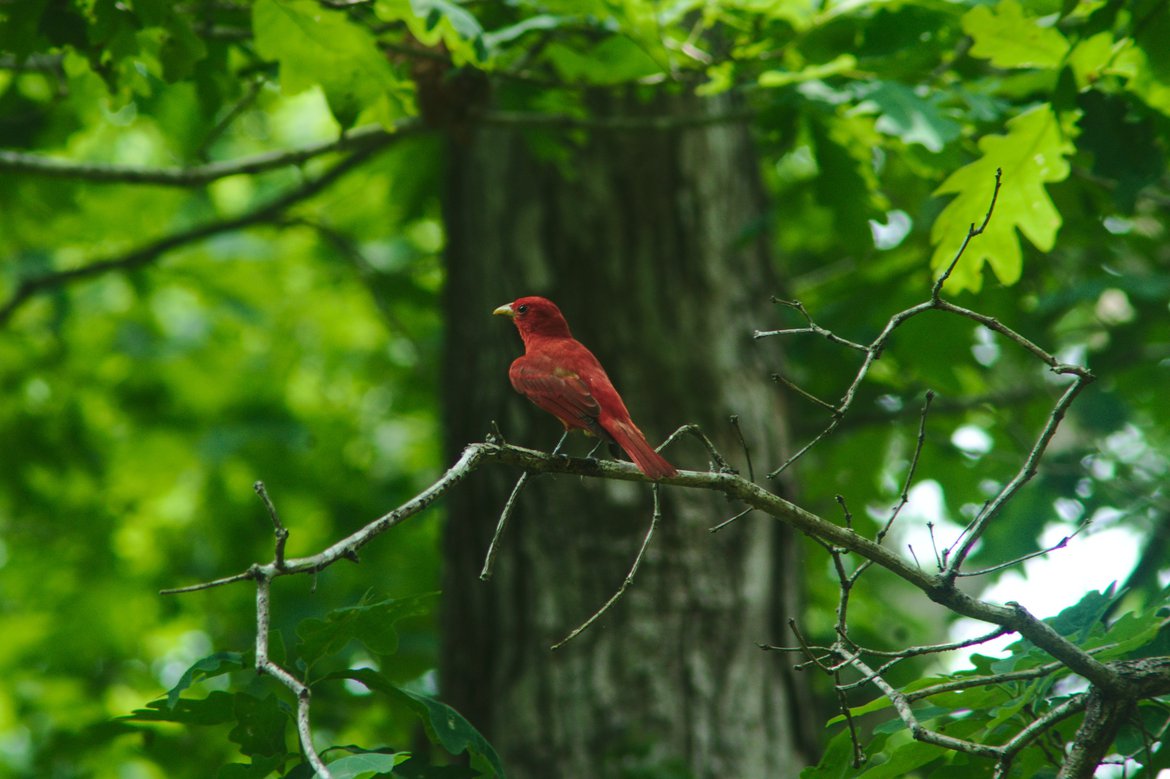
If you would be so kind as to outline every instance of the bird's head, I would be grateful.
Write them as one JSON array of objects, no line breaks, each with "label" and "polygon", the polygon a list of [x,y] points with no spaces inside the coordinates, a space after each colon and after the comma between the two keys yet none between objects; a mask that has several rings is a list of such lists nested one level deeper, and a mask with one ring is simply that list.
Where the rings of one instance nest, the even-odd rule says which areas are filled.
[{"label": "bird's head", "polygon": [[496,308],[492,314],[511,317],[524,340],[533,335],[547,337],[571,337],[569,326],[557,306],[549,300],[536,296],[520,297],[511,303]]}]

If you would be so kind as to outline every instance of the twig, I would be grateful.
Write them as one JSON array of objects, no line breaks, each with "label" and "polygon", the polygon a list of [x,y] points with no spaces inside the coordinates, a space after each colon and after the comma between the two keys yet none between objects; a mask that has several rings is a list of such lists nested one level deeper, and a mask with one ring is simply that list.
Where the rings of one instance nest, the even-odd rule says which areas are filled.
[{"label": "twig", "polygon": [[[485,561],[479,577],[481,581],[488,581],[492,576],[495,560],[498,553],[498,543],[514,510],[517,499],[527,483],[531,475],[531,471],[525,471],[518,479],[501,512],[497,525],[485,556]],[[553,457],[558,454],[568,435],[567,428],[552,451]]]},{"label": "twig", "polygon": [[721,530],[755,510],[753,508],[749,507],[714,526],[709,528],[708,531],[713,534]]},{"label": "twig", "polygon": [[927,527],[934,555],[937,570],[941,571],[944,570],[946,558],[950,551],[944,549],[941,554],[939,550],[934,531],[935,526],[932,521],[927,521]]},{"label": "twig", "polygon": [[976,571],[964,571],[959,573],[958,577],[971,577],[985,575],[1009,568],[1031,559],[1045,556],[1056,550],[1065,548],[1070,540],[1077,536],[1090,524],[1086,520],[1070,534],[1063,537],[1054,544],[1048,547],[1016,558],[1012,560],[995,565]]},{"label": "twig", "polygon": [[714,465],[722,473],[739,473],[727,461],[716,448],[713,443],[696,424],[687,424],[680,427],[667,437],[667,439],[655,449],[661,451],[671,444],[683,435],[690,434],[702,443],[712,459]]},{"label": "twig", "polygon": [[952,581],[958,576],[963,563],[985,531],[989,523],[1003,507],[1038,471],[1037,465],[1055,434],[1071,403],[1093,378],[1090,373],[1080,372],[1058,401],[1021,468],[1009,483],[1005,485],[970,524],[964,539],[952,555],[943,576]]},{"label": "twig", "polygon": [[835,500],[841,508],[846,528],[852,529],[852,525],[853,515],[849,509],[845,498],[841,494],[835,495]]},{"label": "twig", "polygon": [[257,579],[257,632],[255,650],[257,671],[271,676],[293,692],[297,699],[297,730],[302,749],[308,761],[320,779],[331,779],[332,775],[314,748],[310,724],[310,712],[311,692],[308,686],[299,681],[286,670],[270,660],[268,655],[270,579],[265,576]]},{"label": "twig", "polygon": [[767,479],[774,479],[799,459],[818,443],[833,432],[840,423],[842,418],[840,414],[835,414],[833,419],[827,427],[795,453],[788,458],[777,468],[767,474]]},{"label": "twig", "polygon": [[1009,628],[999,627],[989,633],[966,639],[950,642],[928,645],[913,646],[897,650],[880,650],[865,648],[861,648],[863,654],[881,657],[906,658],[952,651],[982,644],[1012,632]]},{"label": "twig", "polygon": [[[827,674],[831,674],[833,670],[814,654],[812,645],[810,645],[800,629],[798,624],[795,619],[789,617],[788,624],[790,629],[796,638],[800,646],[800,651],[806,655],[811,663]],[[834,648],[819,648],[828,653],[832,653]],[[777,649],[777,647],[761,647],[768,649]],[[793,651],[787,649],[783,651]]]},{"label": "twig", "polygon": [[826,409],[835,414],[837,413],[837,407],[815,396],[781,374],[777,373],[773,373],[771,377],[772,379],[797,393],[806,399]]},{"label": "twig", "polygon": [[906,697],[909,702],[927,699],[936,695],[992,685],[1005,684],[1018,681],[1024,681],[1041,678],[1060,671],[1066,668],[1063,663],[1054,662],[1030,669],[976,677],[968,677],[950,680],[906,693]]},{"label": "twig", "polygon": [[925,435],[926,419],[935,396],[934,390],[927,390],[922,408],[915,448],[902,487],[899,501],[892,510],[889,518],[883,528],[877,533],[875,540],[880,544],[893,526],[894,522],[901,511],[909,502],[909,490],[913,482],[921,453],[925,443]]},{"label": "twig", "polygon": [[1003,753],[996,766],[992,779],[1006,779],[1012,760],[1021,750],[1059,722],[1085,709],[1089,697],[1084,692],[1070,697],[1059,704],[1021,730],[1000,748]]},{"label": "twig", "polygon": [[661,512],[658,485],[653,483],[652,487],[653,501],[653,507],[651,523],[629,571],[618,590],[607,600],[605,604],[584,622],[559,641],[549,648],[554,651],[559,649],[577,636],[600,618],[625,592],[632,583],[655,530],[661,520]]},{"label": "twig", "polygon": [[263,502],[267,510],[274,527],[274,531],[276,538],[275,544],[274,563],[276,570],[283,570],[285,566],[284,555],[285,548],[289,533],[286,527],[282,524],[274,504],[271,500],[262,481],[257,481],[254,485],[254,490]]},{"label": "twig", "polygon": [[[913,657],[931,654],[936,654],[982,644],[1011,632],[1005,628],[999,628],[989,633],[978,637],[954,642],[934,645],[911,647],[901,650],[891,651],[873,650],[860,647],[856,648],[860,655],[871,655],[877,657],[890,658],[877,668],[877,673],[881,675],[902,661]],[[845,690],[863,687],[872,680],[867,677],[863,677],[857,681],[844,685]],[[918,698],[912,698],[908,693],[907,699],[911,701]]]},{"label": "twig", "polygon": [[753,336],[755,340],[779,335],[800,334],[814,334],[822,336],[831,342],[840,345],[862,352],[867,352],[870,348],[843,338],[820,326],[815,323],[801,301],[797,300],[786,300],[773,296],[771,302],[791,308],[797,311],[804,317],[808,324],[806,328],[785,329],[769,331],[754,330]]},{"label": "twig", "polygon": [[[810,662],[827,674],[833,676],[834,682],[834,691],[838,701],[838,705],[847,724],[853,749],[853,768],[860,768],[866,760],[852,711],[840,679],[839,666],[832,667],[826,666],[822,659],[813,654],[812,649],[800,630],[795,620],[790,618],[787,623],[799,642],[801,651],[808,657]],[[824,650],[830,655],[838,652],[837,647]]]},{"label": "twig", "polygon": [[173,595],[189,593],[213,588],[242,581],[251,580],[256,578],[250,569],[240,573],[206,582],[175,588],[164,588],[159,591],[159,595]]},{"label": "twig", "polygon": [[1002,168],[996,168],[995,181],[992,195],[982,223],[978,228],[972,223],[962,243],[951,262],[934,284],[931,290],[931,300],[937,302],[940,298],[942,287],[953,271],[964,254],[971,240],[983,233],[990,222],[998,197],[1002,181]]},{"label": "twig", "polygon": [[23,57],[7,54],[0,55],[0,70],[11,70],[19,72],[33,71],[46,72],[57,74],[64,74],[63,63],[65,57],[61,55],[34,53]]},{"label": "twig", "polygon": [[519,495],[526,485],[531,475],[530,471],[525,471],[517,480],[502,510],[486,554],[484,563],[479,576],[481,581],[488,581],[492,576],[495,560],[498,553],[498,543],[510,518]]},{"label": "twig", "polygon": [[847,658],[849,663],[865,676],[869,677],[873,683],[893,705],[899,716],[906,725],[914,739],[952,750],[989,758],[998,759],[1004,755],[1004,749],[946,735],[926,728],[918,720],[905,695],[898,691],[873,669],[855,655]]},{"label": "twig", "polygon": [[753,467],[749,448],[740,425],[740,419],[738,414],[734,414],[730,416],[729,420],[736,433],[744,455],[748,471],[748,479],[754,482],[755,480]]}]

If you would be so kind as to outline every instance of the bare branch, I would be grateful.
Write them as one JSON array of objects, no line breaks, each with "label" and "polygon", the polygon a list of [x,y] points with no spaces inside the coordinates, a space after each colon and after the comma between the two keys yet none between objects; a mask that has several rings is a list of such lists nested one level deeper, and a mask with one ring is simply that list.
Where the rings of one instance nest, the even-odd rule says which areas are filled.
[{"label": "bare branch", "polygon": [[875,538],[878,543],[882,542],[890,530],[900,512],[909,503],[909,491],[914,479],[921,453],[925,443],[925,437],[926,419],[935,396],[934,390],[927,390],[922,408],[918,432],[915,447],[902,488],[899,501],[892,510],[889,518],[884,526],[878,533]]},{"label": "bare branch", "polygon": [[837,413],[837,409],[834,405],[819,398],[805,390],[781,374],[775,373],[770,377],[775,381],[794,391],[806,399],[826,409],[835,414]]},{"label": "bare branch", "polygon": [[780,335],[799,334],[814,334],[819,335],[836,344],[845,346],[854,350],[864,352],[869,351],[866,346],[845,339],[816,324],[800,300],[785,300],[772,296],[772,302],[791,308],[799,312],[807,322],[808,326],[804,328],[786,329],[767,331],[755,330],[752,337],[757,340],[763,338]]},{"label": "bare branch", "polygon": [[1092,379],[1092,375],[1085,371],[1080,371],[1059,400],[1019,471],[981,511],[968,527],[964,538],[951,557],[943,575],[950,581],[957,577],[963,563],[985,531],[990,521],[1019,490],[1037,474],[1039,461],[1054,436],[1070,405]]},{"label": "bare branch", "polygon": [[250,570],[229,576],[197,584],[174,588],[166,588],[159,591],[159,595],[172,595],[189,593],[213,588],[242,581],[252,580],[256,578],[252,571]]},{"label": "bare branch", "polygon": [[929,645],[913,646],[891,651],[863,648],[863,652],[869,655],[900,658],[898,659],[941,653],[980,645],[1010,633],[1009,629],[1001,627],[986,634],[958,641]]},{"label": "bare branch", "polygon": [[999,684],[1004,684],[1041,678],[1066,669],[1064,663],[1054,662],[1030,669],[982,676],[964,677],[943,682],[906,693],[907,700],[912,702],[929,698],[940,694]]},{"label": "bare branch", "polygon": [[1045,556],[1059,549],[1065,548],[1070,541],[1088,527],[1089,522],[1083,522],[1074,532],[1063,537],[1054,544],[1048,547],[1019,557],[1015,559],[976,571],[966,572],[959,572],[958,577],[972,577],[985,575],[1009,568],[1031,559]]},{"label": "bare branch", "polygon": [[1006,776],[1015,755],[1033,741],[1061,721],[1085,709],[1088,694],[1076,694],[1065,700],[1025,727],[1001,747],[1003,754],[993,775],[993,779],[1001,779]]},{"label": "bare branch", "polygon": [[414,119],[405,121],[391,131],[380,125],[366,125],[344,132],[338,139],[315,143],[289,150],[266,152],[234,160],[221,161],[185,168],[151,168],[98,163],[80,162],[64,158],[0,150],[0,171],[79,180],[94,183],[121,183],[187,187],[202,186],[226,176],[260,173],[280,168],[298,165],[316,157],[335,152],[356,152],[371,146],[381,148],[391,143],[420,134],[428,129],[420,122]]},{"label": "bare branch", "polygon": [[526,471],[519,477],[502,510],[486,554],[484,564],[479,577],[481,581],[488,581],[492,575],[499,541],[514,509],[516,501],[531,476],[531,472]]},{"label": "bare branch", "polygon": [[268,653],[268,643],[270,616],[270,577],[258,577],[257,582],[257,632],[255,650],[257,671],[268,674],[292,691],[297,697],[297,730],[303,752],[320,779],[331,779],[331,773],[318,754],[313,746],[310,722],[310,709],[311,693],[309,687],[301,682],[286,670],[270,660]]},{"label": "bare branch", "polygon": [[742,518],[753,511],[754,509],[750,507],[715,525],[709,528],[707,532],[715,533],[725,528],[736,521]]},{"label": "bare branch", "polygon": [[680,427],[676,430],[660,445],[655,449],[660,452],[683,435],[691,435],[700,441],[712,459],[713,467],[724,473],[739,473],[731,466],[698,425],[688,424]]},{"label": "bare branch", "polygon": [[989,223],[995,208],[1002,181],[1002,168],[996,168],[995,181],[992,195],[982,223],[978,228],[972,223],[963,241],[954,258],[932,287],[931,294],[932,301],[938,301],[940,296],[942,287],[950,276],[965,252],[972,239],[982,234]]},{"label": "bare branch", "polygon": [[[516,502],[532,474],[532,471],[525,471],[518,479],[503,508],[495,530],[487,551],[484,564],[480,574],[481,581],[488,581],[491,577],[498,548],[498,544],[515,507]],[[568,436],[568,429],[566,429],[552,451],[553,457],[559,453]]]},{"label": "bare branch", "polygon": [[579,626],[562,639],[549,648],[554,651],[559,649],[589,627],[616,603],[632,583],[654,532],[661,520],[661,511],[658,484],[652,484],[653,506],[651,523],[629,571],[618,590],[608,599],[604,605]]},{"label": "bare branch", "polygon": [[767,479],[773,479],[778,476],[822,440],[833,432],[839,425],[842,417],[838,412],[827,427],[774,470],[767,474]]},{"label": "bare branch", "polygon": [[739,422],[739,416],[736,414],[732,414],[729,419],[732,426],[735,431],[740,444],[743,451],[748,471],[748,477],[749,481],[755,481],[754,470],[752,463],[750,451]]},{"label": "bare branch", "polygon": [[286,527],[282,524],[275,506],[271,500],[262,481],[257,481],[254,485],[254,490],[263,502],[273,523],[276,540],[275,544],[274,563],[276,570],[281,570],[285,567],[284,552],[289,533]]},{"label": "bare branch", "polygon": [[846,658],[850,664],[873,682],[891,702],[898,714],[916,740],[942,747],[948,749],[984,757],[999,759],[1003,756],[1004,749],[946,735],[926,728],[919,722],[905,695],[898,691],[859,658],[855,655]]}]

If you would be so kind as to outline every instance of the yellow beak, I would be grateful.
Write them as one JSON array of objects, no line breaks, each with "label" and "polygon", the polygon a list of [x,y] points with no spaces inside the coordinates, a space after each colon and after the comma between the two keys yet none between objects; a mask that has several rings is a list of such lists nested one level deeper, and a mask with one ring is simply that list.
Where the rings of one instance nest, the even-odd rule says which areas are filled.
[{"label": "yellow beak", "polygon": [[495,308],[492,313],[494,315],[502,315],[510,317],[514,317],[514,312],[510,303]]}]

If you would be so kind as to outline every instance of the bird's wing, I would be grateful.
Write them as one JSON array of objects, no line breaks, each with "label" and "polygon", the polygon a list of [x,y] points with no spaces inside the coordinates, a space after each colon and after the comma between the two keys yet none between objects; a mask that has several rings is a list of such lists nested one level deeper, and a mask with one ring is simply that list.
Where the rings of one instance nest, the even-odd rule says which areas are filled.
[{"label": "bird's wing", "polygon": [[513,387],[540,408],[557,417],[568,428],[595,430],[601,410],[588,385],[578,372],[562,364],[551,355],[530,353],[512,363],[509,375]]}]

